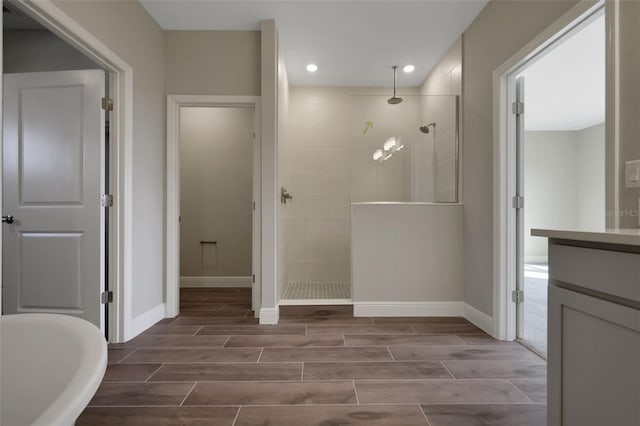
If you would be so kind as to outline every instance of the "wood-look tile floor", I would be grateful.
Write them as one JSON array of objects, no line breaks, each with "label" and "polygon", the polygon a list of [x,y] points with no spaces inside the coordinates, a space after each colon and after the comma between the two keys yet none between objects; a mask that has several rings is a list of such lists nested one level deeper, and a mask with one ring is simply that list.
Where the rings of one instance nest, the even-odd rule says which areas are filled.
[{"label": "wood-look tile floor", "polygon": [[369,425],[374,426],[543,426],[546,422],[546,363],[517,343],[496,341],[463,318],[353,318],[351,306],[313,307],[281,307],[280,325],[260,326],[250,310],[250,293],[248,289],[182,289],[181,294],[181,316],[164,320],[130,342],[110,345],[108,370],[94,398],[78,420],[76,425],[305,426]]}]

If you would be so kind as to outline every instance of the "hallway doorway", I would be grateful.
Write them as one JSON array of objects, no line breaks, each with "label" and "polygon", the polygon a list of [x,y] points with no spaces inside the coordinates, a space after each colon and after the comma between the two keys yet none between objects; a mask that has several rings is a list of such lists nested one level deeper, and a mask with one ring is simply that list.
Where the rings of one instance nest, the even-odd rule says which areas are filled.
[{"label": "hallway doorway", "polygon": [[531,229],[603,230],[605,226],[605,166],[606,40],[604,8],[589,16],[532,60],[518,68],[511,76],[515,97],[512,112],[515,128],[514,150],[515,192],[512,202],[515,213],[516,252],[514,270],[516,287],[511,299],[516,303],[516,337],[522,344],[546,358],[547,344],[547,305],[548,259],[546,239],[531,236]]},{"label": "hallway doorway", "polygon": [[180,156],[180,288],[207,287],[252,287],[252,212],[253,190],[252,180],[253,168],[252,160],[254,112],[252,108],[234,107],[183,107],[180,111],[180,130],[179,134]]},{"label": "hallway doorway", "polygon": [[189,96],[170,96],[168,102],[167,183],[168,190],[167,239],[167,317],[173,317],[180,313],[180,289],[195,288],[247,288],[251,294],[251,310],[258,316],[261,294],[260,284],[261,246],[261,179],[259,117],[258,98],[245,97]]}]

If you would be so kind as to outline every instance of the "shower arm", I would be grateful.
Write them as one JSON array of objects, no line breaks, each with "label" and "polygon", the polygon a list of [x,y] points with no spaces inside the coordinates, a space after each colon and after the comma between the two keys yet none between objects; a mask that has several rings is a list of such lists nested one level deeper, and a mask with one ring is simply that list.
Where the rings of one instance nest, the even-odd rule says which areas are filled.
[{"label": "shower arm", "polygon": [[393,85],[394,85],[393,97],[395,98],[396,97],[396,93],[397,75],[397,65],[395,65],[393,66],[394,74],[394,81]]}]

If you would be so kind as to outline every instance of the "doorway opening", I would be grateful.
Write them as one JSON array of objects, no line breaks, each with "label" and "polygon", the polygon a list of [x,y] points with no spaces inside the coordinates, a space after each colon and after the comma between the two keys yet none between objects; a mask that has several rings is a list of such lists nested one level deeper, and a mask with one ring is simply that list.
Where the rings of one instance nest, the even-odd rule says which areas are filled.
[{"label": "doorway opening", "polygon": [[112,77],[106,69],[59,37],[12,3],[3,2],[3,75],[4,79],[3,140],[3,280],[2,314],[37,312],[59,313],[76,316],[93,323],[109,338],[109,304],[101,303],[109,288],[109,215],[107,203],[109,191],[109,116],[108,89]]},{"label": "doorway opening", "polygon": [[[252,161],[254,112],[252,108],[234,107],[182,107],[180,111],[179,121],[180,169],[180,284],[182,291],[186,288],[252,288],[252,211],[253,195],[252,180],[253,166]],[[182,315],[206,314],[196,306],[181,308]]]},{"label": "doorway opening", "polygon": [[507,237],[502,247],[504,255],[497,261],[504,262],[505,284],[499,297],[508,303],[504,310],[506,326],[506,340],[516,339],[546,359],[547,337],[547,289],[548,275],[547,240],[530,236],[533,228],[588,230],[601,230],[605,228],[606,197],[607,137],[605,114],[607,100],[605,71],[607,62],[605,8],[600,4],[579,15],[528,58],[523,58],[502,75],[504,99],[501,122],[506,124],[506,132],[501,135],[503,157],[501,202],[506,214],[501,221],[501,232]]},{"label": "doorway opening", "polygon": [[[101,237],[107,239],[108,244],[102,244],[110,262],[102,264],[103,269],[95,281],[106,280],[104,284],[112,294],[105,309],[109,312],[105,317],[104,330],[110,342],[122,342],[130,339],[138,333],[137,326],[133,323],[132,282],[132,240],[133,220],[132,197],[132,181],[131,176],[133,172],[132,153],[133,123],[133,70],[129,64],[89,33],[49,0],[34,2],[26,0],[12,0],[10,5],[54,34],[87,57],[108,74],[109,95],[114,109],[109,114],[109,138],[108,167],[112,173],[102,175],[108,180],[110,194],[113,200],[113,205],[105,214],[108,218],[109,229],[108,236],[101,232]],[[87,194],[96,204],[100,206],[100,194]],[[101,301],[99,292],[97,302]],[[3,24],[6,19],[3,15]]]},{"label": "doorway opening", "polygon": [[[167,185],[168,189],[167,226],[167,317],[173,317],[180,313],[189,316],[224,314],[211,312],[216,301],[208,300],[202,304],[180,304],[181,292],[193,299],[195,293],[209,294],[207,288],[226,288],[228,293],[251,292],[251,304],[246,315],[258,315],[261,295],[260,288],[261,172],[258,98],[249,97],[183,96],[168,96]],[[229,304],[229,300],[220,300],[221,304]],[[210,294],[223,294],[218,290]]]}]

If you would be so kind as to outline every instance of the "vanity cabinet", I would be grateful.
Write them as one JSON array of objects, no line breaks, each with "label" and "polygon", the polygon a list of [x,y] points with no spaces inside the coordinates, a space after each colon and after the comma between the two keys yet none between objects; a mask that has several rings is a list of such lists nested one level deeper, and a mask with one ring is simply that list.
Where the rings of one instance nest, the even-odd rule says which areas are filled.
[{"label": "vanity cabinet", "polygon": [[551,285],[549,289],[548,420],[548,426],[635,426],[640,425],[640,310]]},{"label": "vanity cabinet", "polygon": [[591,238],[583,233],[544,231],[536,230],[533,234],[549,237],[548,341],[548,426],[640,426],[640,231],[632,231],[627,238],[607,238],[604,232]]}]

